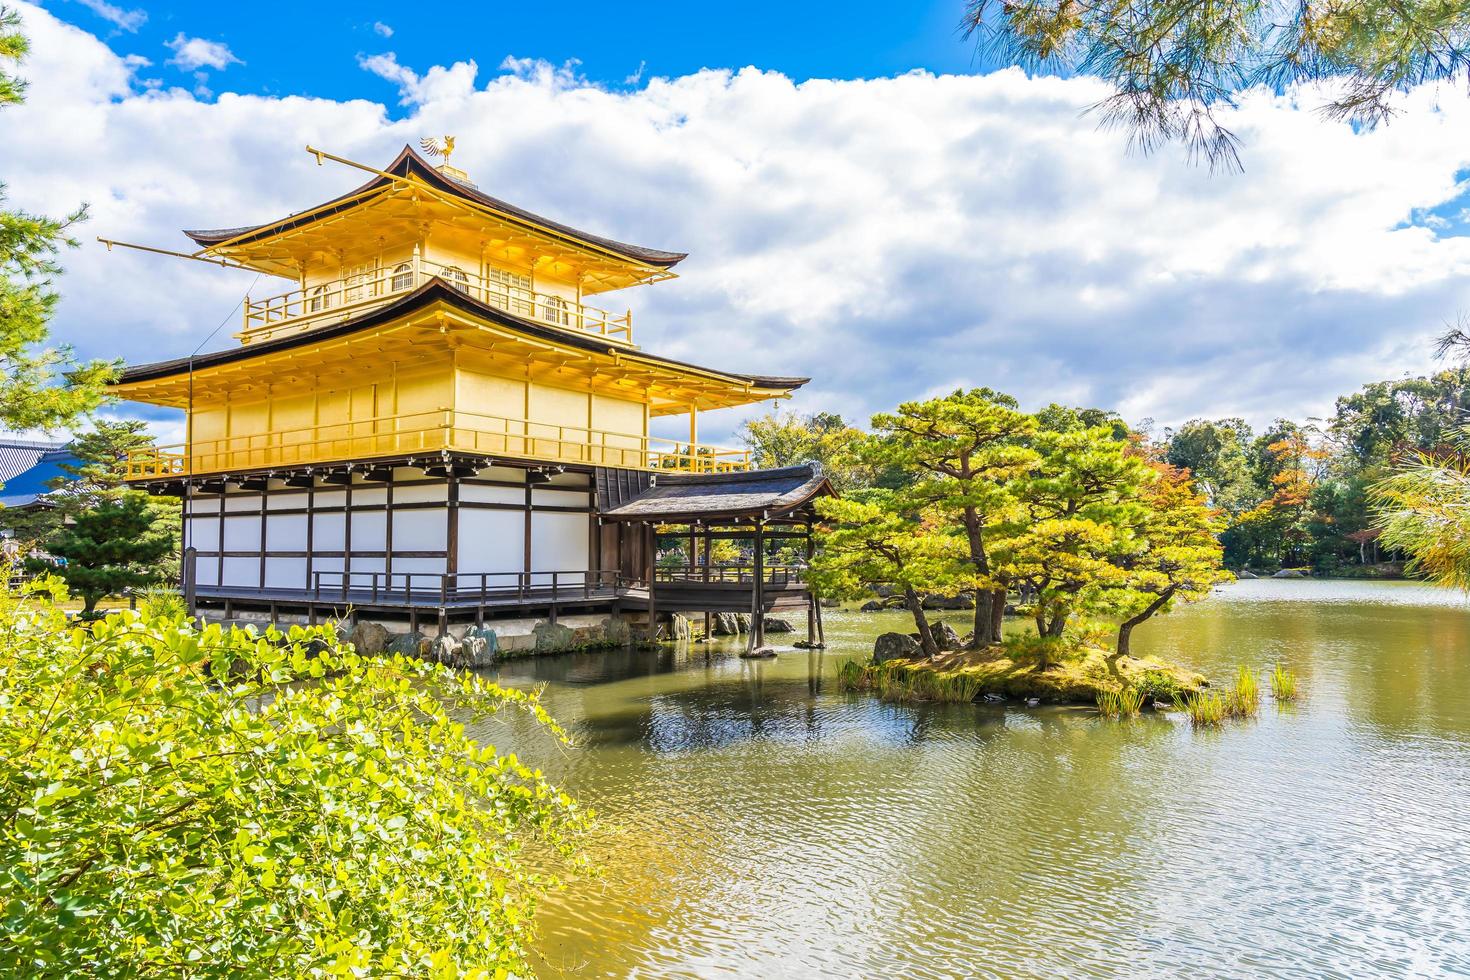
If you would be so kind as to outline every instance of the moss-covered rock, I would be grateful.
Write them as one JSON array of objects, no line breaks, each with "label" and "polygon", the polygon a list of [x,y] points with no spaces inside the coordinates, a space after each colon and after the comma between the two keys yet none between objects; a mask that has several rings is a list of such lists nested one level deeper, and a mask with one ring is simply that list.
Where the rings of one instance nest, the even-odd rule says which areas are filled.
[{"label": "moss-covered rock", "polygon": [[1154,658],[1123,657],[1110,662],[1108,651],[1090,647],[1070,652],[1067,656],[1044,664],[1036,658],[1006,656],[1000,648],[950,653],[929,662],[918,662],[907,668],[911,672],[932,672],[944,680],[961,676],[976,683],[977,697],[989,694],[1015,699],[1037,698],[1054,703],[1095,703],[1099,690],[1117,690],[1126,684],[1143,689],[1146,699],[1176,700],[1209,685],[1204,675]]}]

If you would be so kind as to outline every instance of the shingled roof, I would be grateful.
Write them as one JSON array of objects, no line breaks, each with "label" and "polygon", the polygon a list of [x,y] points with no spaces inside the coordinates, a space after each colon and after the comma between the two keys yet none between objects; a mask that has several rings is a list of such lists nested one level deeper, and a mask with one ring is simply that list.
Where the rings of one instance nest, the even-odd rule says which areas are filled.
[{"label": "shingled roof", "polygon": [[833,488],[818,465],[810,463],[776,469],[714,474],[654,473],[651,487],[629,501],[602,513],[601,518],[612,520],[648,522],[681,522],[733,517],[776,516],[789,513],[821,495],[835,495]]},{"label": "shingled roof", "polygon": [[[669,268],[687,257],[687,253],[666,251],[629,244],[589,233],[561,223],[488,195],[469,185],[445,176],[410,147],[406,146],[382,172],[399,176],[414,175],[438,190],[488,208],[518,222],[543,229],[574,243],[586,244],[647,265]],[[184,230],[185,234],[205,248],[229,242],[233,245],[241,245],[323,219],[357,204],[361,195],[388,182],[388,177],[376,176],[363,185],[310,211],[254,226],[206,230]]]}]

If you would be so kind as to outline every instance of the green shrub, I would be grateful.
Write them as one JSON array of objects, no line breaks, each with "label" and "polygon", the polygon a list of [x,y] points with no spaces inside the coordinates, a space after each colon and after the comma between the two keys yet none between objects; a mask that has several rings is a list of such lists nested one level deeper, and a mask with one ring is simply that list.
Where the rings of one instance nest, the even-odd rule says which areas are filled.
[{"label": "green shrub", "polygon": [[182,595],[176,589],[160,586],[142,590],[138,595],[138,611],[144,619],[181,620],[187,617],[187,607]]},{"label": "green shrub", "polygon": [[[527,947],[536,897],[575,856],[573,845],[587,815],[532,768],[469,737],[463,724],[471,716],[511,709],[526,712],[560,737],[533,695],[497,687],[476,675],[402,658],[360,658],[325,628],[263,633],[207,626],[153,611],[112,613],[87,628],[72,628],[52,597],[0,594],[0,892],[4,924],[0,976],[440,976],[528,974]],[[540,872],[529,871],[521,855],[532,844]]]},{"label": "green shrub", "polygon": [[1153,670],[1146,670],[1132,677],[1131,685],[1138,690],[1143,699],[1149,701],[1165,701],[1177,704],[1181,702],[1186,692],[1180,686],[1175,677],[1165,671]]}]

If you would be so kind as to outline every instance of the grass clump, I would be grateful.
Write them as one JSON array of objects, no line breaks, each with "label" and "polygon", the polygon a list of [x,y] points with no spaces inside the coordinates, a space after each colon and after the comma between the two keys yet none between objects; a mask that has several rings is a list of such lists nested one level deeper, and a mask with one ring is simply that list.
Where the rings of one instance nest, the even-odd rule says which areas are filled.
[{"label": "grass clump", "polygon": [[1121,718],[1138,716],[1144,700],[1144,691],[1128,684],[1116,689],[1103,689],[1098,691],[1096,701],[1099,714],[1105,718]]},{"label": "grass clump", "polygon": [[1186,695],[1183,700],[1183,706],[1194,727],[1212,727],[1221,725],[1227,714],[1225,698],[1218,693],[1202,691]]},{"label": "grass clump", "polygon": [[841,663],[837,669],[836,682],[839,691],[846,692],[860,691],[868,687],[868,668],[856,660],[849,660]]},{"label": "grass clump", "polygon": [[1277,665],[1272,672],[1270,679],[1271,692],[1274,699],[1279,702],[1289,702],[1297,700],[1299,696],[1297,676],[1293,672]]},{"label": "grass clump", "polygon": [[1241,718],[1254,717],[1258,714],[1260,701],[1260,689],[1254,672],[1243,665],[1238,667],[1235,686],[1224,696],[1227,716]]}]

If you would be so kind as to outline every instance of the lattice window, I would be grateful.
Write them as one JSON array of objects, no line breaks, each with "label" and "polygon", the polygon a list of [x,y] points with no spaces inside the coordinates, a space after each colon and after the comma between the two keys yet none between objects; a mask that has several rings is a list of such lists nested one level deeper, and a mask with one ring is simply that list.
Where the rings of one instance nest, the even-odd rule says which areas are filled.
[{"label": "lattice window", "polygon": [[532,314],[531,277],[492,267],[487,270],[487,299],[490,304],[513,313],[528,316]]}]

